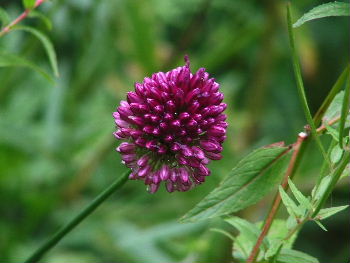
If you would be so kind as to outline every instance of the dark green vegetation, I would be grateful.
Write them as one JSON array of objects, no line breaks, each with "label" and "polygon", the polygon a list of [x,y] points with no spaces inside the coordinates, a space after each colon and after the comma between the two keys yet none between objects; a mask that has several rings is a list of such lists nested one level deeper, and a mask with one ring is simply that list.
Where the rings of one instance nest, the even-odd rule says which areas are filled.
[{"label": "dark green vegetation", "polygon": [[[229,126],[223,160],[211,164],[212,174],[205,184],[189,192],[168,194],[163,188],[155,195],[148,194],[142,182],[129,182],[63,240],[58,246],[48,253],[43,262],[232,262],[232,241],[225,236],[209,229],[222,229],[234,235],[249,228],[257,238],[254,225],[240,219],[256,222],[263,220],[270,206],[273,192],[259,203],[237,213],[225,222],[219,219],[182,224],[176,221],[191,209],[221,182],[242,157],[258,147],[280,141],[292,144],[307,122],[298,96],[291,58],[286,20],[285,1],[259,1],[153,0],[149,1],[121,0],[101,1],[82,0],[78,1],[52,1],[43,4],[37,9],[53,23],[35,16],[20,23],[41,31],[50,39],[57,54],[59,77],[55,77],[52,53],[49,61],[39,37],[26,28],[15,30],[0,38],[0,66],[22,64],[8,54],[15,54],[45,70],[41,74],[27,67],[1,67],[0,73],[0,262],[21,262],[57,229],[68,221],[126,170],[114,149],[119,143],[111,136],[114,129],[112,113],[127,91],[133,90],[133,83],[156,71],[166,71],[183,63],[184,53],[190,56],[192,70],[203,66],[216,78],[225,94]],[[314,115],[349,61],[349,17],[330,17],[309,22],[294,30],[297,49],[301,64],[303,80],[311,114]],[[328,233],[310,221],[305,224],[296,240],[293,248],[317,257],[321,263],[343,263],[349,259],[349,213],[347,209],[322,222]],[[323,158],[315,143],[311,142],[299,169],[292,180],[307,197],[318,178]],[[324,207],[340,206],[348,203],[348,180],[341,178]],[[318,1],[293,1],[293,22],[307,11],[324,2]],[[1,0],[1,7],[8,12],[12,21],[24,9],[19,1]],[[326,150],[332,137],[327,135],[320,138]],[[270,238],[281,225],[281,221],[274,221]],[[277,217],[285,219],[288,211],[282,206]],[[244,258],[236,243],[234,258]],[[338,139],[338,133],[330,128],[328,132]],[[243,240],[244,245],[251,249],[252,244]],[[331,157],[332,161],[338,158],[335,152]],[[307,203],[300,195],[298,201]],[[292,203],[287,209],[294,212]],[[284,202],[288,204],[288,198],[284,195]],[[279,256],[288,257],[285,251]]]}]

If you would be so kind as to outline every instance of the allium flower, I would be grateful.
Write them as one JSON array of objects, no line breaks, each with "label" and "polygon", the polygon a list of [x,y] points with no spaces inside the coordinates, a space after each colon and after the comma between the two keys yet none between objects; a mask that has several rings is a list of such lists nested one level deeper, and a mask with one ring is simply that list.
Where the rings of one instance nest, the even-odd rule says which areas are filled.
[{"label": "allium flower", "polygon": [[147,186],[150,193],[154,193],[158,190],[160,183],[164,182],[168,192],[189,190],[194,186],[205,181],[205,177],[210,175],[210,171],[207,166],[210,160],[218,160],[222,158],[222,144],[226,138],[226,115],[222,113],[228,106],[222,102],[224,96],[219,91],[219,84],[206,72],[204,68],[200,68],[195,74],[191,74],[189,58],[185,56],[186,65],[167,72],[160,72],[153,74],[151,78],[145,77],[143,83],[135,83],[135,92],[128,92],[126,101],[121,101],[120,105],[113,114],[118,129],[114,134],[117,139],[124,140],[116,150],[121,154],[123,164],[132,169],[130,179],[143,180]]}]

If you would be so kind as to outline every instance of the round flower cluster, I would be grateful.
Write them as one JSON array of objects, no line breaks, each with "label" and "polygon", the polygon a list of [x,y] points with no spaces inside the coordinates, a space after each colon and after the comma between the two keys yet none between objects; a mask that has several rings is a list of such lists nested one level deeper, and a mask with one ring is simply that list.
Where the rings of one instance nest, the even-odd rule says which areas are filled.
[{"label": "round flower cluster", "polygon": [[185,56],[186,65],[167,72],[159,72],[145,78],[142,83],[135,83],[135,92],[128,92],[126,101],[121,101],[117,111],[113,113],[118,130],[114,134],[117,139],[124,140],[116,150],[121,154],[123,164],[132,169],[130,179],[143,180],[147,186],[150,193],[154,193],[158,190],[160,183],[164,182],[168,192],[190,190],[193,186],[205,182],[205,177],[210,175],[210,171],[207,166],[210,160],[218,160],[222,158],[222,144],[226,138],[226,115],[222,113],[228,105],[222,102],[224,95],[219,92],[219,84],[206,72],[204,68],[200,68],[195,74],[191,74],[189,59]]}]

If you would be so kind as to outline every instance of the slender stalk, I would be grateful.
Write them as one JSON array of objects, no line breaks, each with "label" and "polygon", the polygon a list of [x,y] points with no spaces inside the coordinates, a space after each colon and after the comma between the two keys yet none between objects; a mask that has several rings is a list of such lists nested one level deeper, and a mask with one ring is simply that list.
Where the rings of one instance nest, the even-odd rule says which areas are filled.
[{"label": "slender stalk", "polygon": [[[247,263],[251,263],[255,261],[257,254],[258,256],[259,249],[272,224],[272,223],[281,203],[281,197],[278,191],[273,202],[272,207],[266,219],[261,233],[248,258]],[[297,142],[293,145],[294,150],[290,161],[285,175],[282,181],[281,185],[284,190],[288,190],[288,178],[292,177],[296,169],[298,161],[298,157],[300,153],[304,142],[308,137],[307,133],[301,132],[298,136]]]},{"label": "slender stalk", "polygon": [[298,58],[295,46],[294,36],[292,27],[290,5],[288,2],[287,7],[287,18],[288,30],[290,45],[292,53],[292,58],[295,77],[296,78],[297,88],[301,102],[304,113],[307,121],[311,129],[311,133],[315,140],[318,147],[324,158],[330,167],[331,163],[321,142],[316,131],[316,127],[311,114],[308,104],[306,96],[302,78],[301,73],[301,69]]},{"label": "slender stalk", "polygon": [[86,207],[77,215],[73,219],[60,229],[48,240],[31,255],[24,263],[35,263],[42,258],[44,254],[54,247],[62,238],[70,232],[81,222],[93,212],[109,197],[118,189],[125,184],[129,176],[130,172],[126,172],[99,195]]},{"label": "slender stalk", "polygon": [[[319,135],[321,133],[327,129],[326,125],[322,124],[319,128],[316,129],[316,131]],[[327,125],[332,125],[336,123],[340,120],[340,116],[338,116],[334,118],[327,123]]]},{"label": "slender stalk", "polygon": [[0,37],[1,37],[7,33],[10,32],[13,27],[27,17],[30,12],[34,9],[36,8],[44,2],[46,0],[36,0],[35,4],[33,8],[28,8],[24,11],[14,20],[0,31]]}]

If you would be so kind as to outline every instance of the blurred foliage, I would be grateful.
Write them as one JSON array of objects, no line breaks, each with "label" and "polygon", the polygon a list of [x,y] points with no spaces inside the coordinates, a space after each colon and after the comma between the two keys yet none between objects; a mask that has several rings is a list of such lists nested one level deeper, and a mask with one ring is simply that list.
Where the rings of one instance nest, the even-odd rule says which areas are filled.
[{"label": "blurred foliage", "polygon": [[[114,122],[111,114],[127,91],[132,90],[134,82],[155,71],[166,71],[175,66],[182,65],[184,55],[189,53],[192,70],[203,66],[220,82],[228,108],[228,138],[225,144],[224,159],[211,165],[212,175],[205,184],[190,192],[169,194],[163,189],[155,195],[148,194],[142,182],[129,182],[117,193],[49,253],[44,262],[231,262],[231,240],[208,229],[215,227],[232,229],[220,220],[207,223],[181,224],[175,221],[214,188],[240,158],[253,148],[278,141],[293,142],[305,123],[297,95],[290,57],[285,19],[285,2],[269,0],[260,1],[202,0],[120,0],[106,1],[78,0],[73,1],[59,0],[45,3],[37,9],[41,12],[21,23],[42,31],[51,39],[57,54],[60,77],[53,77],[54,84],[28,68],[0,68],[0,256],[1,262],[20,262],[49,235],[68,220],[125,170],[114,150],[118,143],[113,137]],[[295,31],[297,44],[301,59],[307,95],[314,113],[349,60],[349,25],[347,16],[311,22]],[[341,213],[325,223],[329,232],[324,232],[313,224],[307,224],[295,245],[298,250],[308,251],[322,262],[345,262],[349,257],[349,213]],[[17,30],[0,39],[0,50],[20,55],[50,72],[50,64],[41,43],[33,35]],[[317,175],[321,156],[315,147],[309,147],[308,157],[296,179],[309,192]],[[254,222],[263,219],[269,203],[267,199],[239,214]],[[348,189],[343,179],[332,196],[330,205],[342,205],[348,201]],[[297,0],[292,3],[295,18],[324,1]],[[21,1],[2,0],[1,5],[13,20],[22,10]]]}]

